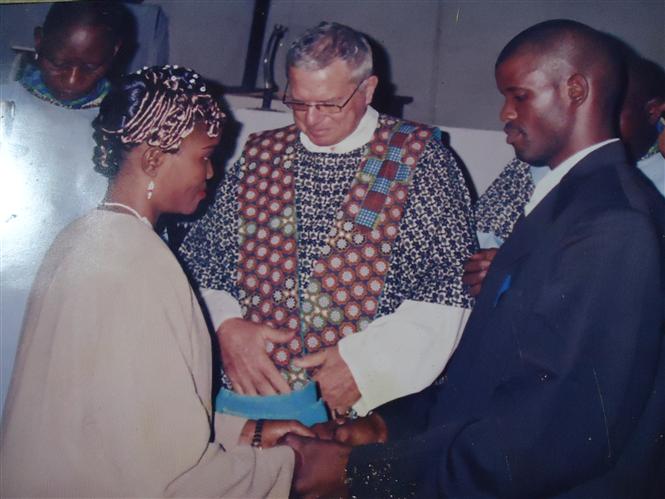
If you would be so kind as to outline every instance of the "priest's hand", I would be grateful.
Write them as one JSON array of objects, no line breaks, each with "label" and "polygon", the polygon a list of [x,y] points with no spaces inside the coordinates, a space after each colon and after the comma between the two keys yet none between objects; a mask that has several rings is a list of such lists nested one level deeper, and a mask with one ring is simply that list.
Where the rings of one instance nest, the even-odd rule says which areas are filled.
[{"label": "priest's hand", "polygon": [[288,393],[291,389],[274,365],[266,350],[266,342],[283,343],[290,341],[294,337],[295,331],[279,330],[238,318],[232,318],[223,322],[217,331],[223,364],[225,373],[231,381],[234,389],[237,393],[248,395],[268,395]]},{"label": "priest's hand", "polygon": [[[263,448],[269,448],[275,446],[280,438],[289,433],[291,433],[312,438],[316,437],[315,432],[298,421],[294,420],[264,420],[260,437],[259,445]],[[256,428],[257,421],[253,420],[248,420],[245,424],[241,432],[238,442],[239,445],[250,445],[254,437]]]},{"label": "priest's hand", "polygon": [[472,255],[464,264],[463,284],[469,287],[469,294],[472,296],[478,296],[481,290],[483,282],[486,276],[491,263],[499,249],[493,248],[490,249],[480,250],[480,251]]},{"label": "priest's hand", "polygon": [[333,346],[303,357],[294,361],[295,365],[302,368],[314,369],[313,379],[318,382],[322,397],[334,415],[346,413],[360,398],[361,394],[348,366],[339,353],[338,346]]},{"label": "priest's hand", "polygon": [[293,489],[298,495],[306,498],[325,497],[346,498],[349,494],[345,481],[345,470],[351,450],[349,446],[332,441],[308,438],[304,438],[294,434],[288,434],[277,443],[288,445],[294,449],[296,456],[296,463],[293,481]]}]

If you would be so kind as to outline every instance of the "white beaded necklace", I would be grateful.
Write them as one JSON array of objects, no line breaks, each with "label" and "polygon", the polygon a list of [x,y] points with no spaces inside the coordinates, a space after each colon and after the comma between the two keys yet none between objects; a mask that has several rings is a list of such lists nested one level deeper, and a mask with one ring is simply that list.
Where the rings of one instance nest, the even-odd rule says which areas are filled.
[{"label": "white beaded necklace", "polygon": [[141,216],[139,212],[133,208],[129,206],[122,203],[114,202],[102,202],[98,207],[115,207],[122,208],[126,210],[137,218],[142,222],[152,228],[153,226],[146,216]]}]

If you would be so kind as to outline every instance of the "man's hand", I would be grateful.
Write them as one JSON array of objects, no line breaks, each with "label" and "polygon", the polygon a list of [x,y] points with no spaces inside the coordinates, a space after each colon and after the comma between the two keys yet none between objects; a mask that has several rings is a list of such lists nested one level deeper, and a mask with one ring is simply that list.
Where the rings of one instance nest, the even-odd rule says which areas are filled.
[{"label": "man's hand", "polygon": [[387,427],[383,419],[376,412],[368,416],[355,419],[342,418],[335,420],[313,425],[311,429],[319,439],[328,440],[334,440],[341,443],[353,446],[364,445],[374,443],[386,443],[388,436]]},{"label": "man's hand", "polygon": [[341,425],[343,420],[331,420],[324,422],[315,424],[310,428],[315,434],[317,438],[325,440],[335,440],[335,435],[337,427]]},{"label": "man's hand", "polygon": [[[312,438],[316,437],[316,433],[298,421],[294,420],[265,420],[263,426],[261,442],[260,443],[263,448],[269,448],[277,445],[277,441],[287,433],[291,433]],[[245,424],[241,432],[238,442],[239,445],[250,445],[252,441],[256,427],[256,420],[248,420]]]},{"label": "man's hand", "polygon": [[268,395],[288,393],[291,389],[274,365],[266,350],[266,342],[283,343],[290,341],[294,337],[295,331],[278,330],[238,318],[233,318],[223,322],[217,331],[224,370],[232,382],[234,391],[241,394],[250,395]]},{"label": "man's hand", "polygon": [[294,449],[296,456],[296,463],[293,482],[293,488],[297,494],[305,498],[326,497],[344,498],[348,496],[348,490],[345,484],[345,470],[351,450],[350,446],[331,441],[316,439],[304,438],[294,434],[288,434],[277,443],[288,445]]},{"label": "man's hand", "polygon": [[339,353],[338,346],[333,346],[293,361],[295,365],[302,368],[316,368],[313,379],[318,382],[321,391],[321,395],[331,411],[341,414],[345,414],[361,396],[351,372]]},{"label": "man's hand", "polygon": [[478,296],[481,290],[483,282],[487,274],[488,269],[498,250],[495,247],[490,249],[481,250],[474,254],[465,262],[464,267],[463,284],[469,287],[469,294],[472,296]]},{"label": "man's hand", "polygon": [[334,433],[334,439],[338,442],[353,446],[365,445],[373,443],[386,443],[388,435],[387,428],[384,420],[376,412],[366,417],[358,418],[353,420],[349,419],[344,420],[339,424]]}]

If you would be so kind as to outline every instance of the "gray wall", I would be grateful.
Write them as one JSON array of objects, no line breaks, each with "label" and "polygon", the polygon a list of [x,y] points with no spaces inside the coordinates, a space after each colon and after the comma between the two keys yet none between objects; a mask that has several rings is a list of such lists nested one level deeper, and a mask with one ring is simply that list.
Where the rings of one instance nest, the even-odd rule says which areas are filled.
[{"label": "gray wall", "polygon": [[[284,88],[283,60],[287,45],[305,29],[323,20],[333,20],[348,24],[364,32],[383,45],[390,56],[391,78],[397,94],[414,97],[414,101],[405,107],[405,116],[412,119],[451,126],[499,130],[498,111],[501,99],[494,86],[493,65],[497,54],[509,39],[523,29],[540,21],[553,18],[571,18],[612,33],[627,41],[645,56],[665,65],[665,2],[661,0],[406,0],[273,0],[268,21],[268,34],[278,22],[290,28],[278,53],[276,69],[278,83]],[[235,86],[241,83],[249,35],[253,0],[147,0],[161,6],[170,19],[171,61],[189,64],[205,74],[227,85]]]},{"label": "gray wall", "polygon": [[169,20],[170,62],[190,66],[206,76],[228,86],[239,86],[242,80],[253,11],[254,0],[149,0],[143,3],[160,5]]},{"label": "gray wall", "polygon": [[[494,86],[493,63],[498,53],[508,40],[522,29],[542,20],[561,17],[576,19],[621,37],[645,56],[665,65],[665,1],[660,0],[285,0],[273,0],[268,20],[268,35],[277,22],[289,28],[277,55],[276,71],[278,84],[283,88],[284,80],[283,61],[287,45],[305,29],[323,20],[333,20],[348,24],[364,32],[382,44],[390,58],[391,81],[397,95],[412,96],[414,101],[405,108],[405,117],[446,126],[488,129],[501,129],[497,115],[501,99]],[[228,86],[240,86],[243,74],[254,2],[250,0],[146,0],[143,5],[159,5],[169,19],[171,62],[191,66],[203,74]],[[30,44],[32,28],[42,21],[44,7],[0,5],[0,65],[9,42]],[[7,14],[21,12],[19,18]]]}]

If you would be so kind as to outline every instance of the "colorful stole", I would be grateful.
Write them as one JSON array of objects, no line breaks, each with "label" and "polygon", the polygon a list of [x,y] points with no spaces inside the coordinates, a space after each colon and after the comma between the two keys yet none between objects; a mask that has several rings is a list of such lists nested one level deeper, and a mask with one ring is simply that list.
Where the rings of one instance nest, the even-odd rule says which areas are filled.
[{"label": "colorful stole", "polygon": [[293,389],[300,389],[308,383],[307,372],[290,364],[293,358],[336,344],[343,337],[365,328],[375,316],[389,269],[392,249],[399,232],[400,221],[405,209],[414,169],[430,138],[440,130],[382,117],[357,173],[329,232],[319,257],[313,263],[307,288],[303,290],[299,280],[295,182],[293,170],[296,157],[294,146],[298,132],[294,125],[250,137],[244,152],[245,160],[239,192],[240,232],[237,282],[245,318],[276,328],[297,330],[301,333],[287,344],[268,344],[268,350],[274,363]]}]

